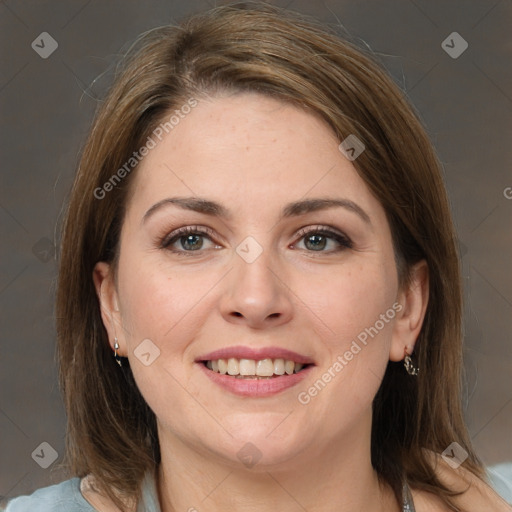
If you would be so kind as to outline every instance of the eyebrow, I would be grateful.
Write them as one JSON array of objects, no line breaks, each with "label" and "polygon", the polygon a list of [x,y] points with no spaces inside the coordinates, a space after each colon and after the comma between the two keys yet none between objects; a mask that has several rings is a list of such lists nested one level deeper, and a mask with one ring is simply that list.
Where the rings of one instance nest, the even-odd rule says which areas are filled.
[{"label": "eyebrow", "polygon": [[341,207],[346,209],[358,215],[363,221],[371,226],[371,221],[369,216],[359,205],[352,201],[347,199],[312,198],[312,199],[302,200],[290,203],[284,207],[281,218],[285,218],[302,215],[308,213],[314,212],[330,208]]},{"label": "eyebrow", "polygon": [[[301,200],[289,203],[283,209],[279,220],[302,215],[331,208],[339,207],[344,208],[356,214],[368,225],[372,225],[369,215],[356,203],[347,199],[313,198],[311,199]],[[208,215],[220,217],[227,219],[233,218],[231,214],[225,207],[218,203],[210,200],[192,197],[175,197],[164,199],[151,206],[144,215],[142,221],[145,222],[157,211],[170,204],[186,210],[189,210]]]},{"label": "eyebrow", "polygon": [[183,209],[218,217],[229,219],[231,216],[226,208],[216,202],[204,199],[192,197],[174,197],[164,199],[158,202],[148,209],[144,215],[142,220],[144,222],[157,211],[169,204],[175,205]]}]

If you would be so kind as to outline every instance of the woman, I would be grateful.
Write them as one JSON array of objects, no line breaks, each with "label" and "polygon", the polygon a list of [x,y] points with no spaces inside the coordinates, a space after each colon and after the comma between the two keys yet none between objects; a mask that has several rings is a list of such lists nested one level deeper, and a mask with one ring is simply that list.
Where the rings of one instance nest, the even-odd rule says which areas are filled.
[{"label": "woman", "polygon": [[99,111],[82,156],[63,230],[57,309],[61,381],[68,413],[68,457],[74,479],[12,502],[7,511],[33,510],[170,511],[264,510],[353,511],[511,510],[484,482],[484,469],[473,451],[462,417],[459,392],[461,361],[461,290],[455,237],[438,161],[420,123],[398,89],[370,58],[313,21],[273,7],[231,5],[186,20],[179,28],[163,27],[143,35],[126,58],[115,83]]}]

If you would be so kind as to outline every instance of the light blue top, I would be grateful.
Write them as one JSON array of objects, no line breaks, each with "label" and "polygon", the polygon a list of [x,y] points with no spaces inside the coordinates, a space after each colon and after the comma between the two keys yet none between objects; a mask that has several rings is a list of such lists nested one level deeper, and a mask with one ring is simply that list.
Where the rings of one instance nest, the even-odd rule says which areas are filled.
[{"label": "light blue top", "polygon": [[[87,502],[81,493],[80,488],[80,478],[76,477],[58,484],[40,489],[29,496],[23,496],[9,501],[5,512],[99,512]],[[161,512],[154,477],[148,473],[143,481],[142,490],[142,497],[137,507],[137,512]]]},{"label": "light blue top", "polygon": [[512,505],[512,462],[506,462],[508,463],[503,463],[487,468],[487,473],[490,483],[495,490],[508,504]]},{"label": "light blue top", "polygon": [[[73,478],[56,485],[40,489],[29,496],[25,496],[13,499],[8,504],[5,512],[99,512],[87,502],[80,492],[80,478]],[[512,463],[505,463],[487,469],[490,482],[495,489],[507,502],[512,504]],[[151,474],[147,474],[143,482],[142,491],[142,498],[137,507],[137,512],[161,512],[154,478]],[[403,511],[409,511],[414,512],[414,505],[407,486],[404,486],[404,495]]]}]

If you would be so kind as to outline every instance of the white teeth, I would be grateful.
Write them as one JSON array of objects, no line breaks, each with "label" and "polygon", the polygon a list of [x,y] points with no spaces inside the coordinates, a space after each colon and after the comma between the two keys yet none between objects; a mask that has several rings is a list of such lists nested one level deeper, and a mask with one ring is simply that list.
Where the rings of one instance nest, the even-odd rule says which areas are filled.
[{"label": "white teeth", "polygon": [[239,374],[243,376],[250,375],[255,375],[256,373],[256,362],[253,360],[246,359],[242,359],[240,360],[239,369]]},{"label": "white teeth", "polygon": [[274,372],[274,365],[272,359],[264,359],[258,361],[256,367],[256,375],[259,376],[272,376]]},{"label": "white teeth", "polygon": [[285,360],[280,358],[274,360],[274,373],[277,375],[284,375],[285,371]]},{"label": "white teeth", "polygon": [[227,373],[230,375],[238,375],[239,373],[239,360],[234,358],[229,358],[228,360],[227,369]]},{"label": "white teeth", "polygon": [[233,376],[244,377],[265,377],[280,376],[285,374],[289,375],[300,372],[305,365],[300,363],[296,363],[291,360],[286,360],[282,358],[277,358],[273,360],[269,358],[259,360],[228,358],[230,359],[222,359],[207,361],[206,366],[211,370],[217,373],[226,374]]},{"label": "white teeth", "polygon": [[227,372],[227,361],[224,359],[219,359],[218,362],[218,370],[220,374],[226,374]]}]

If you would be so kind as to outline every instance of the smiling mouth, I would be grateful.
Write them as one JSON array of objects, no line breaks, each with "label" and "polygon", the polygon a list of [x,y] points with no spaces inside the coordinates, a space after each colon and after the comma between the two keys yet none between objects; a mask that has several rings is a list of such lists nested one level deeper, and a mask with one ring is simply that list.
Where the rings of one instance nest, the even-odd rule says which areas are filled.
[{"label": "smiling mouth", "polygon": [[276,378],[300,372],[312,365],[297,363],[292,360],[280,358],[272,359],[268,358],[259,360],[230,358],[228,359],[222,359],[203,361],[203,363],[209,370],[222,375],[231,376],[238,379],[247,379],[251,380],[270,379]]}]

